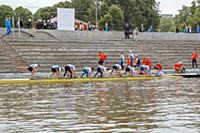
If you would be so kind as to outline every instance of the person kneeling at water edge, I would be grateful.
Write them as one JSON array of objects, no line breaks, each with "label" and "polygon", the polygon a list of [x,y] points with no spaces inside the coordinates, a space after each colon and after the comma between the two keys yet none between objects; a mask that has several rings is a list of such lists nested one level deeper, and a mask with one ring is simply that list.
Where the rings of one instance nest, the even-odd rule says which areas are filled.
[{"label": "person kneeling at water edge", "polygon": [[51,67],[51,70],[52,74],[48,77],[51,78],[54,74],[59,80],[60,76],[60,75],[63,70],[63,68],[62,67],[58,65],[55,65]]},{"label": "person kneeling at water edge", "polygon": [[89,67],[86,67],[82,68],[82,73],[81,78],[84,78],[82,77],[86,75],[86,78],[90,77],[88,78],[90,78],[92,73],[94,70],[94,68]]},{"label": "person kneeling at water edge", "polygon": [[31,64],[30,66],[29,64],[28,71],[32,72],[31,73],[31,78],[36,77],[36,69],[41,66],[38,64]]},{"label": "person kneeling at water edge", "polygon": [[113,75],[111,74],[115,71],[116,76],[120,76],[120,73],[122,69],[121,65],[117,64],[115,64],[112,68],[112,70],[110,74],[111,77]]},{"label": "person kneeling at water edge", "polygon": [[[75,74],[75,70],[76,70],[74,65],[70,64],[67,64],[64,69],[65,69],[65,72],[63,76],[64,79],[66,75],[66,73],[68,77],[73,78],[77,77],[76,76]],[[69,73],[69,76],[68,75]]]},{"label": "person kneeling at water edge", "polygon": [[95,78],[100,72],[100,77],[102,78],[104,73],[105,73],[107,69],[105,68],[107,67],[102,66],[98,66],[96,69],[97,72],[96,73],[94,76]]}]

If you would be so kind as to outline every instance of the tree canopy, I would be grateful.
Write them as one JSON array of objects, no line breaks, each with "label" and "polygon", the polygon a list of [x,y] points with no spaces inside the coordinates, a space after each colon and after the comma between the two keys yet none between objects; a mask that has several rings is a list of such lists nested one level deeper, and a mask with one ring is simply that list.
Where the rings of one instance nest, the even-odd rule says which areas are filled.
[{"label": "tree canopy", "polygon": [[181,10],[179,10],[179,14],[175,16],[174,20],[176,25],[182,29],[182,30],[187,26],[191,26],[194,32],[195,30],[196,25],[200,24],[200,0],[194,0],[191,4],[193,5],[189,7],[190,6],[183,6]]},{"label": "tree canopy", "polygon": [[5,5],[1,5],[0,8],[0,27],[5,27],[5,23],[6,17],[14,15],[13,14],[13,9],[9,6]]},{"label": "tree canopy", "polygon": [[21,7],[17,7],[14,11],[15,20],[17,20],[18,15],[19,16],[21,20],[25,23],[29,20],[27,19],[32,19],[32,12],[30,11],[26,8],[24,8],[20,6]]},{"label": "tree canopy", "polygon": [[[146,29],[150,27],[152,25],[156,29],[159,24],[160,18],[158,9],[159,3],[156,2],[156,0],[72,0],[70,1],[60,2],[50,7],[44,7],[37,10],[37,11],[32,18],[35,20],[41,19],[46,20],[51,18],[57,16],[57,7],[64,8],[75,8],[75,15],[76,19],[87,22],[91,21],[90,22],[95,25],[96,20],[95,22],[96,14],[95,16],[96,8],[98,9],[98,15],[97,17],[100,24],[100,27],[102,27],[106,24],[103,22],[108,22],[110,27],[110,29],[117,30],[122,30],[124,26],[125,23],[128,23],[133,29],[135,26],[139,27],[143,23]],[[0,15],[1,19],[0,26],[3,26],[3,20],[6,16],[14,14],[19,14],[23,16],[23,20],[26,20],[31,14],[28,10],[28,9],[21,7],[19,7],[13,11],[11,7],[3,5],[1,6],[0,7]],[[196,12],[198,11],[193,11]]]}]

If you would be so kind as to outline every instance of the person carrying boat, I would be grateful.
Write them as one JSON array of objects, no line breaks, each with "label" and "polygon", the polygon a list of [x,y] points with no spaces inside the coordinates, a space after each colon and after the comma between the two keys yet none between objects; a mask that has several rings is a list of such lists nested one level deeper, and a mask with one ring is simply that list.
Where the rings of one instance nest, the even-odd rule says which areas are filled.
[{"label": "person carrying boat", "polygon": [[28,71],[32,72],[31,73],[31,78],[36,77],[36,72],[38,67],[40,67],[40,65],[38,64],[31,64],[30,66],[29,64]]},{"label": "person carrying boat", "polygon": [[192,68],[194,68],[194,64],[197,69],[198,67],[197,62],[198,54],[194,51],[196,50],[193,50],[192,55]]},{"label": "person carrying boat", "polygon": [[162,71],[163,67],[160,63],[158,63],[154,66],[154,70],[155,68],[156,70],[155,76],[164,76],[166,74]]},{"label": "person carrying boat", "polygon": [[89,77],[90,78],[92,73],[94,70],[94,68],[89,67],[85,67],[83,68],[82,69],[82,73],[81,77],[82,79],[85,75],[87,79]]},{"label": "person carrying boat", "polygon": [[158,70],[162,70],[163,68],[163,67],[160,63],[156,63],[158,64],[155,64],[154,69]]},{"label": "person carrying boat", "polygon": [[122,69],[121,65],[117,64],[116,64],[112,66],[112,70],[110,74],[111,77],[112,75],[112,73],[115,72],[116,76],[120,76],[120,73]]},{"label": "person carrying boat", "polygon": [[99,73],[100,75],[101,79],[102,78],[104,73],[105,73],[107,69],[106,68],[105,66],[101,65],[99,65],[96,69],[96,74],[93,76],[96,77]]},{"label": "person carrying boat", "polygon": [[140,68],[140,72],[139,73],[143,75],[150,75],[150,67],[147,65],[141,65]]},{"label": "person carrying boat", "polygon": [[63,77],[64,79],[67,73],[67,77],[69,75],[70,78],[75,78],[76,77],[75,73],[75,69],[76,70],[74,65],[70,64],[67,64],[64,68],[65,71],[63,75]]},{"label": "person carrying boat", "polygon": [[54,74],[59,80],[61,76],[60,75],[63,70],[63,68],[62,67],[58,65],[55,65],[51,67],[51,70],[52,74],[48,77],[51,78]]},{"label": "person carrying boat", "polygon": [[135,71],[134,67],[133,67],[129,65],[128,65],[125,70],[125,76],[128,72],[128,76],[131,77],[135,76],[136,75],[136,71]]},{"label": "person carrying boat", "polygon": [[174,68],[177,73],[185,73],[185,68],[183,67],[183,63],[181,62],[174,64]]}]

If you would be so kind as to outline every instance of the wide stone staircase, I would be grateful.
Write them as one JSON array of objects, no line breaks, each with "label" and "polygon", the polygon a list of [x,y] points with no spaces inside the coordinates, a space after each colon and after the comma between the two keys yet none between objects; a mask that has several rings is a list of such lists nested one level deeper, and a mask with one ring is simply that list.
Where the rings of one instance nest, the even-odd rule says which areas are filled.
[{"label": "wide stone staircase", "polygon": [[24,69],[28,64],[19,55],[13,47],[13,46],[4,41],[1,41],[0,50],[0,73],[8,73],[13,72],[11,73],[22,72],[26,72],[26,70]]},{"label": "wide stone staircase", "polygon": [[[26,68],[28,64],[36,63],[41,65],[40,72],[50,72],[50,66],[57,64],[63,66],[67,64],[73,64],[76,66],[77,70],[81,70],[82,67],[87,66],[96,67],[98,59],[98,51],[102,51],[106,53],[107,57],[106,66],[109,67],[116,63],[119,63],[120,52],[123,51],[125,55],[128,55],[128,51],[131,50],[135,53],[139,55],[141,59],[147,58],[148,57],[152,59],[153,64],[160,62],[163,64],[165,69],[171,69],[174,63],[181,61],[183,62],[186,68],[191,68],[191,53],[194,48],[198,50],[197,51],[200,55],[200,43],[196,41],[142,41],[136,42],[129,40],[125,40],[121,39],[117,40],[82,40],[84,39],[76,40],[61,40],[51,39],[25,38],[15,39],[9,38],[5,40],[7,45],[0,49],[1,51],[1,57],[0,59],[1,63],[0,72],[22,72],[27,71]],[[9,54],[9,58],[7,57]]]}]

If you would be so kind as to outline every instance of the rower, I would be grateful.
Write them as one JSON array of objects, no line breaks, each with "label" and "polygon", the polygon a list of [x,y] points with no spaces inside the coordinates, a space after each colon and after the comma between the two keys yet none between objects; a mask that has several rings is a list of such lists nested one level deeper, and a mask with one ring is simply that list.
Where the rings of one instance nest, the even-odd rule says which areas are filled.
[{"label": "rower", "polygon": [[135,74],[136,76],[136,72],[134,68],[135,67],[133,67],[130,65],[128,65],[125,70],[125,76],[128,72],[129,73],[128,76],[133,77]]},{"label": "rower", "polygon": [[83,68],[82,69],[82,73],[81,77],[82,79],[85,74],[86,76],[86,78],[91,77],[91,75],[94,70],[94,68],[89,67],[85,67]]},{"label": "rower", "polygon": [[141,65],[140,68],[140,74],[145,75],[150,75],[150,67],[147,65]]},{"label": "rower", "polygon": [[185,73],[185,68],[183,67],[183,63],[181,62],[174,64],[174,68],[177,73]]},{"label": "rower", "polygon": [[38,67],[40,67],[40,65],[38,64],[31,64],[30,66],[29,64],[28,71],[32,72],[31,73],[31,77],[33,77],[31,78],[36,77],[36,72]]},{"label": "rower", "polygon": [[107,69],[106,68],[105,66],[101,65],[99,65],[96,69],[97,72],[96,73],[94,76],[95,78],[100,72],[100,77],[102,78],[104,73],[105,73]]},{"label": "rower", "polygon": [[49,78],[53,76],[54,74],[59,80],[60,76],[60,75],[63,70],[63,68],[62,67],[58,65],[55,65],[51,67],[51,71],[52,73],[49,77]]},{"label": "rower", "polygon": [[120,73],[122,69],[121,65],[117,64],[115,64],[112,68],[112,70],[110,74],[111,77],[112,75],[112,73],[115,72],[116,76],[118,76],[116,75],[120,76]]},{"label": "rower", "polygon": [[67,73],[68,76],[68,73],[70,78],[75,78],[76,77],[75,73],[75,69],[76,70],[74,65],[70,64],[67,64],[64,68],[65,72],[63,76],[64,79]]}]

